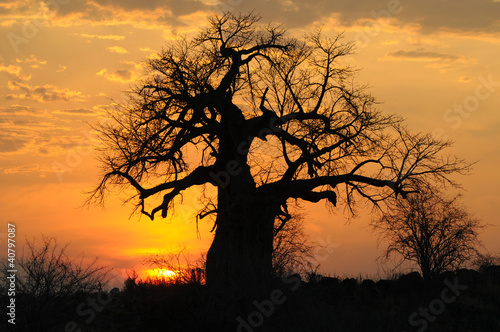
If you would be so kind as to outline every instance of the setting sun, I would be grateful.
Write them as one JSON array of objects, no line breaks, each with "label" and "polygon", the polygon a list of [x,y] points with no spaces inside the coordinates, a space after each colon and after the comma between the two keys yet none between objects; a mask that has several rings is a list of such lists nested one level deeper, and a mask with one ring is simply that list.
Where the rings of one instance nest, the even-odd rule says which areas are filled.
[{"label": "setting sun", "polygon": [[173,279],[177,274],[176,272],[166,269],[162,269],[156,268],[158,269],[150,269],[146,270],[146,276],[152,279]]}]

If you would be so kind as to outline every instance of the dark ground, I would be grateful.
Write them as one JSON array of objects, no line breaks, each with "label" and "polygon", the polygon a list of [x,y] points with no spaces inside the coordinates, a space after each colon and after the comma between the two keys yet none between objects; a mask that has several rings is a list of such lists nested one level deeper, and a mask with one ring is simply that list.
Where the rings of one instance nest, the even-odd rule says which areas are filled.
[{"label": "dark ground", "polygon": [[[18,331],[34,332],[39,331],[195,331],[353,331],[500,331],[500,267],[493,267],[481,273],[471,270],[461,270],[455,273],[445,272],[434,284],[426,285],[417,273],[405,275],[396,280],[382,280],[375,283],[371,280],[339,279],[325,277],[317,282],[300,282],[298,275],[276,280],[273,286],[259,293],[241,294],[231,296],[222,293],[215,296],[205,286],[196,284],[166,285],[139,284],[121,291],[115,290],[108,293],[75,295],[70,298],[36,298],[17,295],[16,327]],[[1,320],[0,331],[7,330],[5,320]],[[2,305],[2,315],[6,318],[6,306]]]}]

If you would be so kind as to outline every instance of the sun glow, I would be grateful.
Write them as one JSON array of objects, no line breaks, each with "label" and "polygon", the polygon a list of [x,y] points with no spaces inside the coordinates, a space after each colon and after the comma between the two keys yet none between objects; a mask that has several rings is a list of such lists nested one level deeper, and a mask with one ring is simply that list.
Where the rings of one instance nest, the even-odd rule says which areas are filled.
[{"label": "sun glow", "polygon": [[158,269],[150,269],[146,270],[146,274],[149,278],[156,279],[173,279],[177,274],[176,272],[166,269],[162,269],[156,268]]}]

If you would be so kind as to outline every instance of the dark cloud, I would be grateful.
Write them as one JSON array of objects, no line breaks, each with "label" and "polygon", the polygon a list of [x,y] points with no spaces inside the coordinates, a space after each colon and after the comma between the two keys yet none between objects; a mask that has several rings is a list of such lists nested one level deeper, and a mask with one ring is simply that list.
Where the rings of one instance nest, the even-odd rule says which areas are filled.
[{"label": "dark cloud", "polygon": [[36,86],[31,86],[27,83],[15,81],[9,81],[7,85],[9,90],[15,92],[7,95],[6,99],[27,99],[41,102],[60,101],[82,101],[85,99],[81,92],[73,91],[66,88],[59,88],[52,85]]},{"label": "dark cloud", "polygon": [[426,62],[428,67],[439,69],[443,71],[467,67],[473,66],[477,64],[477,59],[472,58],[465,56],[436,52],[423,49],[416,50],[400,50],[391,52],[385,55],[385,60],[412,61],[417,61]]},{"label": "dark cloud", "polygon": [[195,0],[180,1],[174,0],[152,0],[148,1],[134,0],[96,0],[91,3],[83,0],[72,0],[65,4],[60,6],[56,13],[60,16],[64,16],[76,13],[82,13],[83,18],[94,21],[113,20],[113,10],[120,10],[129,11],[136,10],[149,11],[161,8],[166,10],[172,14],[167,17],[157,17],[159,23],[164,22],[168,19],[169,23],[176,25],[182,25],[182,23],[176,19],[176,17],[193,13],[199,11],[211,11],[214,7],[203,4],[203,2]]},{"label": "dark cloud", "polygon": [[110,5],[127,9],[131,10],[136,9],[143,9],[143,10],[159,8],[159,7],[163,7],[170,1],[160,0],[150,0],[146,1],[136,0],[98,0],[94,2],[104,6]]},{"label": "dark cloud", "polygon": [[418,59],[427,60],[438,60],[453,61],[465,59],[463,56],[452,55],[448,54],[429,51],[421,50],[410,51],[402,50],[391,52],[387,54],[388,57],[404,59],[413,59],[420,60]]},{"label": "dark cloud", "polygon": [[442,0],[423,0],[419,1],[407,0],[360,0],[356,1],[344,0],[332,1],[328,0],[306,1],[289,0],[285,1],[268,1],[264,0],[250,1],[241,1],[241,5],[226,8],[239,12],[254,10],[264,16],[265,20],[277,20],[282,22],[288,27],[301,27],[317,21],[321,23],[322,19],[334,15],[338,17],[342,25],[347,26],[358,24],[366,19],[391,18],[403,24],[419,24],[423,33],[430,33],[442,30],[461,32],[499,33],[500,11],[500,2],[494,2],[490,0],[458,0],[454,1]]},{"label": "dark cloud", "polygon": [[149,10],[159,8],[164,8],[172,11],[173,16],[180,16],[190,14],[197,11],[207,10],[211,7],[204,4],[203,2],[195,0],[186,0],[182,1],[174,0],[151,0],[147,1],[135,0],[96,0],[95,2],[101,5],[105,6],[110,5],[114,7],[121,8],[127,10]]},{"label": "dark cloud", "polygon": [[299,28],[335,15],[343,26],[350,26],[362,23],[367,20],[374,20],[381,17],[394,19],[400,23],[419,25],[423,33],[430,33],[442,30],[450,31],[495,33],[499,33],[500,3],[489,0],[458,0],[454,1],[442,0],[423,0],[419,1],[407,0],[359,0],[355,2],[350,0],[321,0],[309,1],[287,0],[276,1],[262,0],[251,1],[245,0],[221,0],[218,5],[208,6],[196,1],[163,1],[141,2],[137,0],[122,1],[116,0],[98,0],[97,2],[103,4],[110,4],[126,9],[141,9],[163,7],[172,11],[173,16],[159,18],[159,21],[164,21],[174,26],[182,24],[174,17],[202,10],[220,13],[224,11],[243,12],[253,11],[263,16],[265,22],[271,21],[283,23],[287,28]]},{"label": "dark cloud", "polygon": [[58,16],[65,16],[71,14],[77,13],[81,13],[86,17],[92,17],[99,22],[103,13],[97,8],[88,4],[86,0],[71,0],[64,4],[60,5],[54,13]]},{"label": "dark cloud", "polygon": [[98,76],[102,76],[111,81],[123,83],[129,83],[136,80],[140,78],[143,73],[143,63],[137,63],[129,61],[123,61],[121,64],[122,68],[111,70],[103,69],[96,73]]},{"label": "dark cloud", "polygon": [[476,32],[491,33],[497,33],[500,31],[498,23],[500,23],[500,2],[495,2],[492,0],[478,0],[474,1],[466,0],[460,0],[450,1],[440,0],[410,1],[406,0],[407,4],[401,14],[401,20],[407,20],[421,25],[423,32],[430,33],[441,30],[460,32],[460,31],[472,33]]},{"label": "dark cloud", "polygon": [[[262,16],[264,22],[277,22],[282,23],[288,28],[295,28],[302,27],[321,19],[323,17],[327,16],[335,10],[332,7],[339,5],[339,1],[329,1],[325,0],[311,1],[273,1],[259,0],[255,1],[237,0],[222,0],[219,5],[214,6],[211,8],[220,14],[224,11],[239,12],[243,13],[252,11]],[[351,9],[357,9],[357,4],[351,4]]]},{"label": "dark cloud", "polygon": [[129,80],[131,78],[132,74],[133,73],[129,70],[125,69],[118,69],[120,70],[116,70],[115,73],[116,75],[124,79],[125,80]]},{"label": "dark cloud", "polygon": [[346,0],[313,0],[309,1],[287,0],[272,1],[268,0],[220,0],[217,5],[209,5],[200,0],[179,1],[175,0],[96,0],[92,1],[78,0],[72,0],[52,10],[56,15],[63,16],[79,13],[84,20],[91,20],[96,22],[123,19],[117,16],[118,12],[137,11],[151,12],[156,9],[163,9],[166,14],[160,12],[151,16],[151,25],[160,24],[174,28],[186,24],[179,20],[179,16],[187,15],[200,11],[222,13],[223,11],[244,12],[254,11],[261,14],[266,22],[271,21],[284,23],[287,28],[299,28],[315,22],[321,22],[332,15],[338,18],[342,26],[351,26],[381,17],[392,18],[398,25],[405,24],[418,25],[423,33],[431,33],[439,31],[448,31],[466,33],[498,33],[500,18],[500,2],[492,0],[419,0],[360,0],[356,1]]},{"label": "dark cloud", "polygon": [[0,153],[11,152],[19,151],[20,150],[24,147],[27,142],[28,141],[17,139],[15,139],[10,137],[0,136]]},{"label": "dark cloud", "polygon": [[9,115],[16,114],[38,114],[42,112],[41,110],[35,109],[31,107],[27,106],[15,105],[11,105],[13,106],[5,107],[0,107],[0,114],[5,114]]},{"label": "dark cloud", "polygon": [[31,119],[21,118],[14,118],[13,120],[12,118],[12,123],[17,126],[34,126],[39,124],[39,121]]},{"label": "dark cloud", "polygon": [[350,26],[361,22],[366,19],[391,18],[403,23],[419,24],[423,33],[432,33],[440,30],[470,32],[498,33],[500,18],[500,2],[494,2],[490,0],[478,0],[474,1],[464,0],[449,1],[445,0],[424,0],[420,1],[406,0],[388,0],[384,1],[360,0],[356,1],[342,0],[333,1],[321,0],[312,2],[284,1],[278,2],[261,0],[254,2],[244,1],[235,9],[239,11],[242,9],[246,10],[254,8],[268,19],[272,18],[281,20],[288,26],[303,26],[318,20],[321,24],[321,19],[338,13],[342,25]]},{"label": "dark cloud", "polygon": [[57,112],[60,113],[61,113],[73,115],[92,115],[97,113],[93,110],[87,109],[68,109],[66,110],[61,110]]}]

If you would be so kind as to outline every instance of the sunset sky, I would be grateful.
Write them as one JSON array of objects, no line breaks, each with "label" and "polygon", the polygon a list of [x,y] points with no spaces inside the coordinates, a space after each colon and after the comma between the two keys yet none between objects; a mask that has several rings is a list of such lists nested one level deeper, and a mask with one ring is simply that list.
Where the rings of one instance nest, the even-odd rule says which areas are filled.
[{"label": "sunset sky", "polygon": [[[18,241],[46,235],[55,236],[61,244],[71,242],[71,253],[99,257],[122,275],[128,269],[140,267],[140,256],[160,250],[174,250],[180,246],[188,247],[194,259],[209,247],[212,238],[211,225],[201,220],[198,236],[194,217],[198,204],[196,191],[188,193],[172,218],[152,221],[131,213],[132,205],[122,205],[123,193],[110,196],[104,209],[98,206],[83,207],[86,193],[99,181],[99,170],[92,147],[97,138],[89,125],[105,120],[105,110],[125,99],[125,92],[142,74],[145,60],[155,55],[167,42],[185,34],[192,34],[205,24],[207,15],[228,10],[243,12],[254,10],[263,17],[262,22],[283,23],[290,35],[299,36],[320,26],[326,34],[345,31],[345,41],[357,40],[357,52],[348,61],[360,68],[358,83],[367,84],[385,112],[403,115],[409,128],[417,132],[431,132],[455,141],[452,153],[476,163],[471,175],[454,178],[464,186],[464,203],[472,214],[491,225],[480,234],[486,250],[500,255],[500,220],[498,216],[500,199],[500,60],[500,0],[454,0],[324,1],[212,0],[189,1],[89,0],[11,1],[0,0],[0,231],[0,240],[5,243],[8,222],[16,223]],[[383,249],[368,228],[369,213],[362,213],[347,225],[342,206],[331,216],[322,203],[306,205],[307,229],[311,239],[331,248],[319,255],[323,273],[375,276],[386,268],[375,260]],[[2,244],[0,258],[7,254]]]}]

